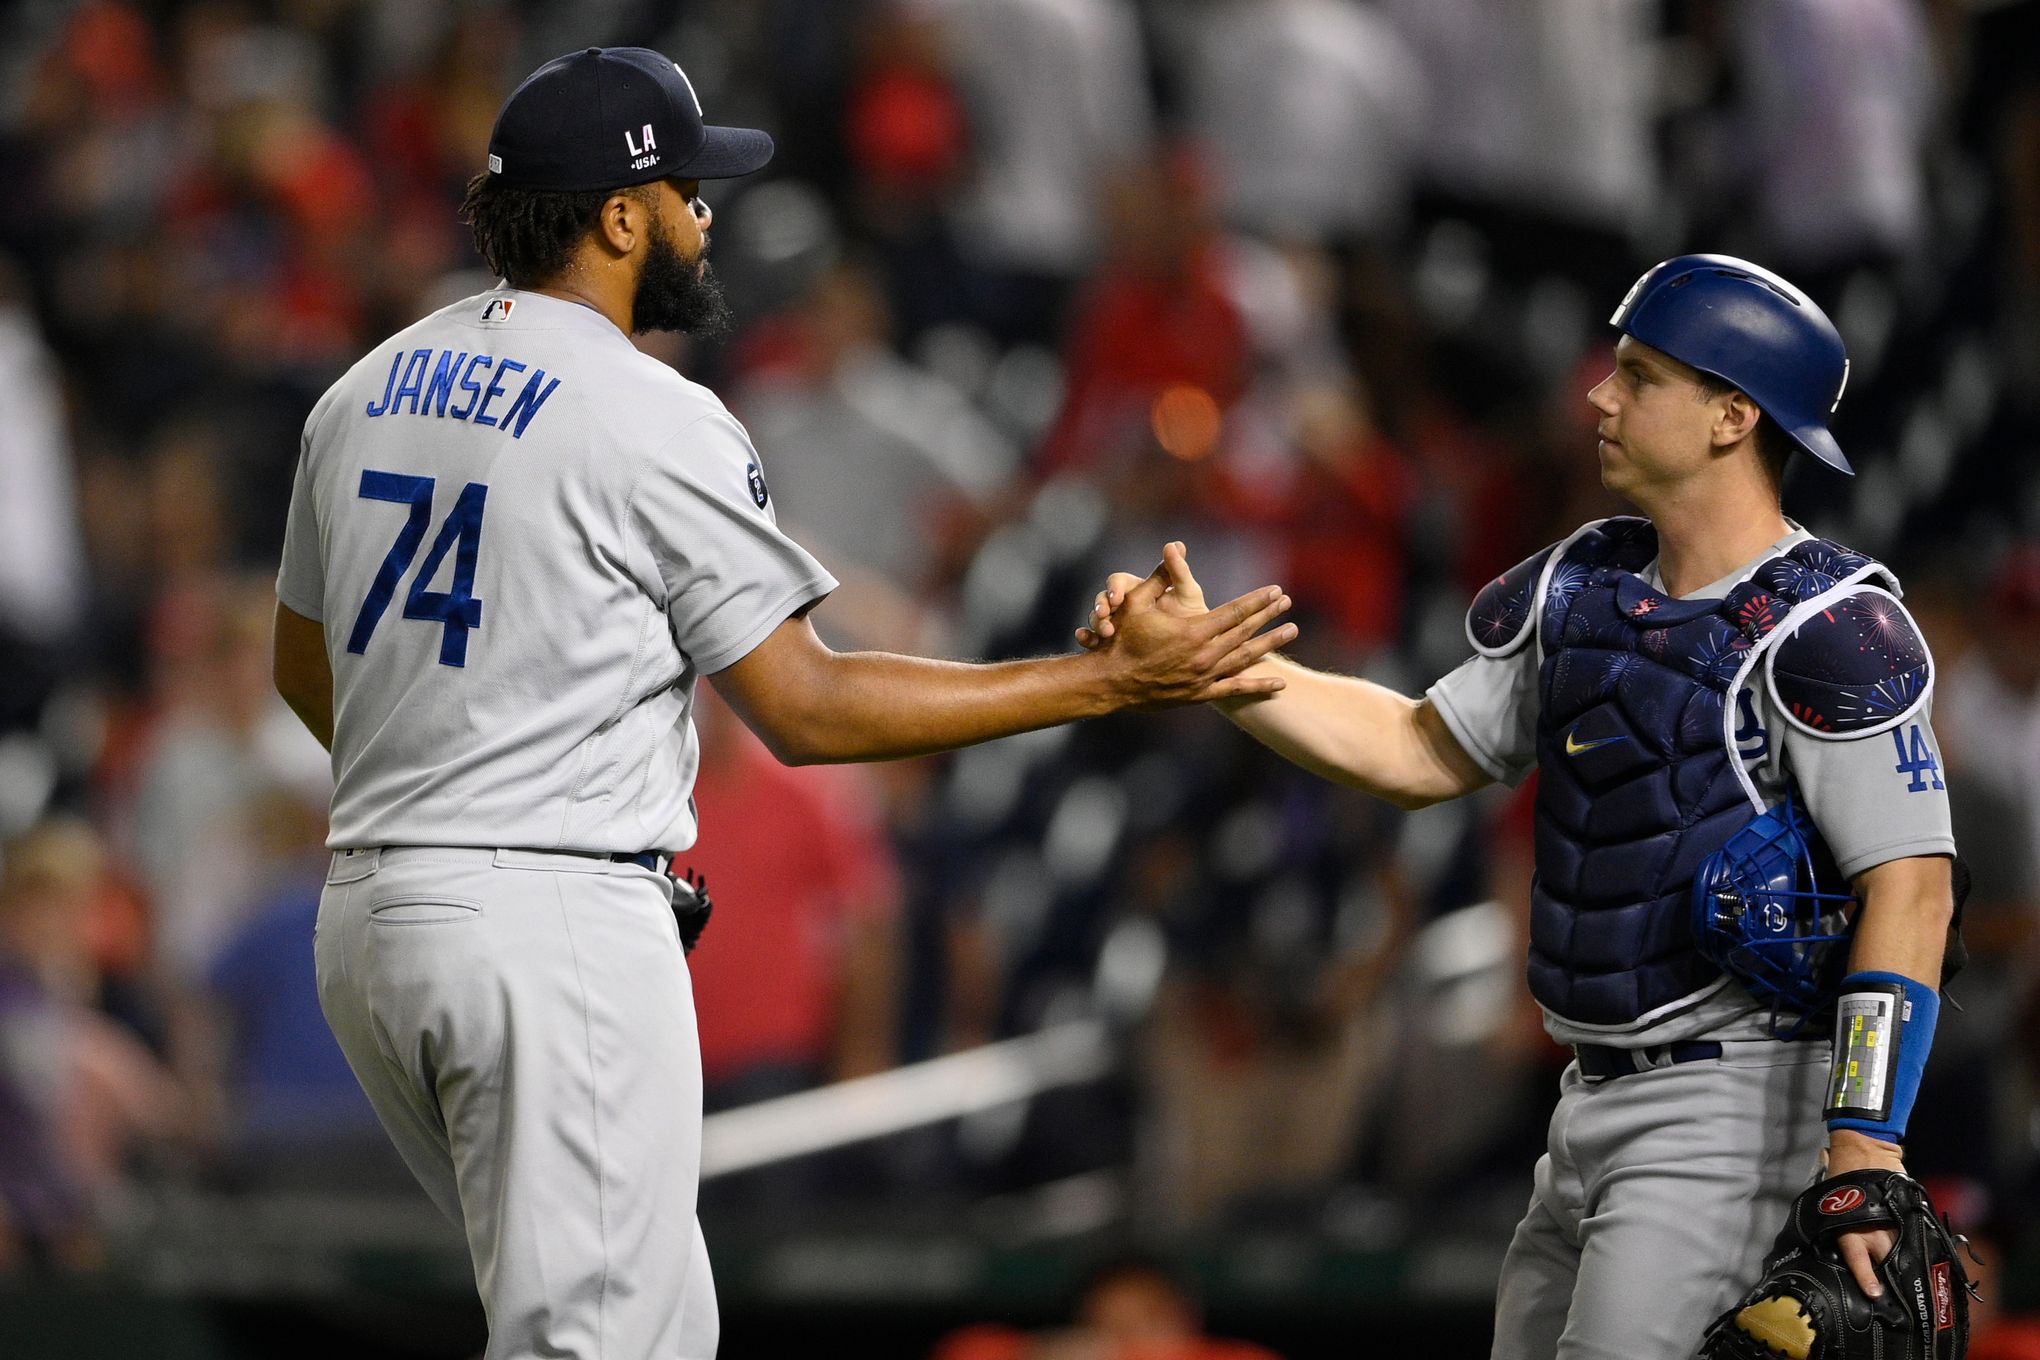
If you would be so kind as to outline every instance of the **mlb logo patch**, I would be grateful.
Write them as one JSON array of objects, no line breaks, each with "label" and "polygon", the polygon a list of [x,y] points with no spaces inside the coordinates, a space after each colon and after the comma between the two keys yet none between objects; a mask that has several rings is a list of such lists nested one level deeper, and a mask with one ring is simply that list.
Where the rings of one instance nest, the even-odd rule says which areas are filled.
[{"label": "mlb logo patch", "polygon": [[480,317],[481,321],[487,323],[506,322],[510,317],[515,305],[515,298],[493,298],[485,306]]}]

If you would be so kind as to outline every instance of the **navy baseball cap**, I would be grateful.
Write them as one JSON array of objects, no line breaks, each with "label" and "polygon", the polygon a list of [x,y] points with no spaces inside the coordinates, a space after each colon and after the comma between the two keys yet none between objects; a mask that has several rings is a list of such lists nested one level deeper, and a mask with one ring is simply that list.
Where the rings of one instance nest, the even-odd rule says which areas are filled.
[{"label": "navy baseball cap", "polygon": [[487,168],[501,182],[512,187],[557,191],[609,190],[665,179],[716,179],[747,175],[763,167],[774,153],[772,138],[761,130],[707,125],[691,83],[676,62],[648,48],[589,48],[548,61],[525,79],[507,99],[491,133]]}]

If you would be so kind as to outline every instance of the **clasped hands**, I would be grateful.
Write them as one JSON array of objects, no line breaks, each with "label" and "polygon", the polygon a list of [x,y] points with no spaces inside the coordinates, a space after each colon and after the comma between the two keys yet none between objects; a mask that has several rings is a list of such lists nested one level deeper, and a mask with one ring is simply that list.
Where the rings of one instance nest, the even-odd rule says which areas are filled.
[{"label": "clasped hands", "polygon": [[1201,587],[1190,571],[1183,543],[1166,544],[1162,561],[1147,578],[1114,572],[1098,596],[1088,625],[1077,630],[1077,641],[1087,652],[1118,655],[1130,686],[1145,706],[1173,705],[1272,693],[1284,687],[1280,675],[1242,675],[1252,665],[1298,636],[1293,622],[1260,631],[1291,607],[1291,600],[1277,585],[1261,588],[1209,609]]}]

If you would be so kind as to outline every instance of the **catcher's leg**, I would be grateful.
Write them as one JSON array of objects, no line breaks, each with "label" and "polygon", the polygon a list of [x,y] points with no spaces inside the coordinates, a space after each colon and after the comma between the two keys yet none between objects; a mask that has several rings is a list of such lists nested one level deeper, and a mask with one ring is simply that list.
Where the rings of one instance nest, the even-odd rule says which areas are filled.
[{"label": "catcher's leg", "polygon": [[1824,1045],[1754,1042],[1729,1044],[1725,1059],[1643,1072],[1584,1091],[1566,1139],[1587,1187],[1586,1215],[1581,1219],[1579,1269],[1570,1313],[1556,1353],[1560,1360],[1690,1360],[1707,1325],[1752,1282],[1793,1198],[1810,1181],[1822,1139],[1819,1109],[1827,1064]]},{"label": "catcher's leg", "polygon": [[1527,1213],[1516,1229],[1503,1265],[1497,1300],[1492,1360],[1553,1360],[1568,1318],[1581,1255],[1559,1217],[1564,1210],[1553,1211],[1549,1189],[1552,1159],[1548,1154],[1537,1164],[1537,1185]]},{"label": "catcher's leg", "polygon": [[1579,1227],[1583,1213],[1585,1189],[1569,1147],[1568,1131],[1586,1088],[1575,1070],[1568,1069],[1561,1081],[1561,1097],[1547,1130],[1548,1151],[1536,1165],[1530,1208],[1516,1230],[1504,1262],[1498,1290],[1492,1360],[1553,1360],[1570,1311],[1580,1262]]}]

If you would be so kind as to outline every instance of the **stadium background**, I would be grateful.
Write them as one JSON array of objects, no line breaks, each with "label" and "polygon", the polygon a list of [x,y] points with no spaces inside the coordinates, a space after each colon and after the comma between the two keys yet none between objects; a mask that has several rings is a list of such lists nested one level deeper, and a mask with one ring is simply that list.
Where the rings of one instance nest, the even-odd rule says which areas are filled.
[{"label": "stadium background", "polygon": [[[1796,469],[1786,502],[1796,517],[1894,564],[1936,650],[1948,781],[1977,882],[1961,1011],[1945,1021],[1909,1158],[1998,1263],[2005,1311],[2038,1310],[2040,644],[2040,4],[2024,0],[622,0],[451,5],[443,0],[16,1],[0,10],[0,887],[0,1355],[27,1357],[472,1356],[482,1335],[460,1245],[396,1168],[320,1023],[308,976],[327,774],[267,684],[270,589],[301,422],[317,394],[365,348],[435,305],[487,286],[453,213],[503,94],[538,61],[588,43],[649,43],[684,62],[714,120],[770,128],[780,154],[756,180],[712,186],[714,257],[741,322],[722,344],[644,343],[727,398],[761,446],[782,520],[845,581],[816,619],[836,643],[995,657],[1062,649],[1108,568],[1144,568],[1177,536],[1217,592],[1278,579],[1296,596],[1303,658],[1417,689],[1465,655],[1459,613],[1480,582],[1599,513],[1586,389],[1608,364],[1604,318],[1641,267],[1684,249],[1744,253],[1800,281],[1837,317],[1855,361],[1837,432],[1861,476]],[[1407,817],[1310,780],[1202,711],[1105,721],[888,768],[785,771],[711,711],[698,851],[721,907],[696,963],[711,1108],[743,1110],[806,1088],[1004,1043],[932,1085],[970,1113],[709,1179],[703,1195],[732,1357],[827,1353],[974,1360],[1130,1355],[1069,1326],[1088,1282],[1116,1277],[1118,1311],[1175,1316],[1127,1262],[1163,1269],[1220,1334],[1288,1355],[1485,1354],[1486,1306],[1565,1056],[1543,1039],[1518,975],[1528,868],[1526,797],[1502,790]],[[846,1129],[839,1112],[726,1128],[736,1162],[789,1131]],[[2008,1319],[1983,1355],[2040,1356],[2040,1325]]]}]

